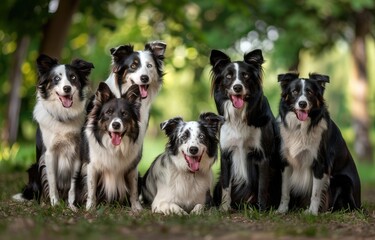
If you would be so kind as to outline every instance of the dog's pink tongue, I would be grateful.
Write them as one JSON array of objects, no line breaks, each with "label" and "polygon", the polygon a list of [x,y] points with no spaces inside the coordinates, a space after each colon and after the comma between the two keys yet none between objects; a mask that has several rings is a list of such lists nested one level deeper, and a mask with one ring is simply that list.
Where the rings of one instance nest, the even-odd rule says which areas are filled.
[{"label": "dog's pink tongue", "polygon": [[305,121],[308,117],[308,113],[305,111],[301,110],[297,110],[297,118],[301,121]]},{"label": "dog's pink tongue", "polygon": [[147,89],[147,85],[141,85],[139,86],[141,97],[143,98],[147,98],[148,94]]},{"label": "dog's pink tongue", "polygon": [[234,107],[238,109],[242,108],[244,104],[244,100],[243,100],[242,96],[236,95],[231,95],[231,100]]},{"label": "dog's pink tongue", "polygon": [[71,107],[73,103],[72,99],[70,95],[66,95],[68,96],[59,96],[60,100],[62,103],[63,107],[68,108],[70,108]]},{"label": "dog's pink tongue", "polygon": [[199,170],[199,163],[200,165],[199,158],[197,157],[185,156],[185,157],[188,162],[189,167],[192,172],[195,172]]},{"label": "dog's pink tongue", "polygon": [[111,135],[112,144],[116,146],[118,146],[121,142],[121,140],[122,138],[120,133],[112,132]]}]

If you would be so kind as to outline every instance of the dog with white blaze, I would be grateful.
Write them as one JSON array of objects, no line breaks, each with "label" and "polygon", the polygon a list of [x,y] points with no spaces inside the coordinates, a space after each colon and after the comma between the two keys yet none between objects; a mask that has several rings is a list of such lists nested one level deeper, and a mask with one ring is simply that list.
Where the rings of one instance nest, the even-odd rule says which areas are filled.
[{"label": "dog with white blaze", "polygon": [[245,54],[242,61],[233,61],[224,53],[218,50],[211,50],[210,61],[212,68],[212,90],[218,113],[225,118],[225,122],[221,128],[220,135],[221,160],[219,181],[214,191],[214,201],[224,212],[233,208],[237,209],[249,205],[264,210],[278,205],[280,197],[280,173],[278,164],[280,163],[279,150],[278,129],[267,99],[263,94],[262,77],[263,72],[262,67],[264,60],[261,50],[257,49]]},{"label": "dog with white blaze", "polygon": [[283,161],[282,180],[282,194],[278,212],[285,213],[291,208],[298,207],[308,207],[307,212],[316,215],[320,212],[348,209],[359,209],[361,205],[361,189],[359,176],[353,159],[339,129],[330,117],[324,98],[325,85],[329,82],[329,76],[313,73],[307,78],[300,78],[298,73],[286,73],[278,76],[282,91],[279,110],[280,116],[281,153]]},{"label": "dog with white blaze", "polygon": [[90,91],[88,81],[88,77],[94,67],[93,64],[80,59],[73,60],[70,64],[60,64],[57,60],[46,55],[42,54],[37,59],[38,78],[37,89],[37,101],[33,113],[34,118],[38,124],[36,139],[36,150],[37,162],[31,166],[28,171],[29,175],[29,182],[20,194],[15,195],[13,198],[17,200],[30,200],[34,198],[40,200],[40,197],[49,198],[52,206],[56,205],[60,199],[67,200],[71,209],[75,210],[76,192],[76,179],[81,167],[80,151],[82,127],[85,121],[85,109],[90,95]]},{"label": "dog with white blaze", "polygon": [[211,190],[213,186],[213,174],[211,168],[217,157],[218,145],[218,134],[220,127],[223,122],[223,118],[213,113],[202,113],[197,121],[184,122],[182,118],[177,117],[161,123],[161,129],[164,130],[169,139],[165,152],[159,155],[154,161],[143,177],[142,186],[142,197],[145,202],[151,204],[152,212],[166,214],[198,214],[202,213],[206,204],[211,201]]},{"label": "dog with white blaze", "polygon": [[82,175],[82,180],[84,184],[83,197],[83,202],[86,201],[86,209],[89,210],[96,207],[100,203],[113,203],[126,204],[130,202],[131,207],[134,212],[139,212],[142,208],[138,198],[138,175],[137,166],[139,162],[138,152],[133,149],[140,149],[137,140],[140,129],[140,111],[141,99],[139,89],[136,85],[129,88],[127,92],[123,94],[121,98],[117,98],[105,82],[101,82],[96,92],[92,108],[88,114],[86,124],[84,128],[84,139]]}]

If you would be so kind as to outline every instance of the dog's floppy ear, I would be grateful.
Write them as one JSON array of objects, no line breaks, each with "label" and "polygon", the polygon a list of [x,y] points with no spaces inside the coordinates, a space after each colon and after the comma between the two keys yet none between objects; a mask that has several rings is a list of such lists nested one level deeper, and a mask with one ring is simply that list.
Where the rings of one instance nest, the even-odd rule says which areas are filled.
[{"label": "dog's floppy ear", "polygon": [[50,71],[54,66],[58,65],[58,61],[56,58],[52,58],[47,55],[43,54],[42,54],[37,58],[36,63],[37,61],[37,68],[40,76]]},{"label": "dog's floppy ear", "polygon": [[158,57],[160,56],[164,56],[167,45],[164,42],[160,41],[152,41],[154,42],[147,43],[145,46],[145,50],[147,50],[151,51],[154,55]]},{"label": "dog's floppy ear", "polygon": [[224,122],[225,121],[223,116],[220,116],[214,113],[210,112],[205,112],[207,113],[201,113],[199,117],[199,120],[208,128],[213,130],[215,135],[217,133],[221,126]]},{"label": "dog's floppy ear", "polygon": [[127,100],[131,103],[134,104],[139,102],[139,104],[141,100],[140,96],[141,96],[139,88],[139,86],[135,84],[134,84],[129,87],[129,89],[122,95],[122,99],[123,98]]},{"label": "dog's floppy ear", "polygon": [[244,61],[249,64],[255,65],[259,67],[264,63],[264,59],[262,53],[263,52],[259,49],[256,49],[244,55]]},{"label": "dog's floppy ear", "polygon": [[216,49],[212,50],[211,49],[210,58],[210,64],[212,65],[213,69],[224,66],[230,63],[231,61],[230,57],[224,53],[218,50],[214,50]]},{"label": "dog's floppy ear", "polygon": [[91,69],[95,68],[94,67],[94,66],[91,62],[87,62],[83,60],[79,59],[74,59],[71,63],[71,65],[80,71],[86,77],[91,73]]},{"label": "dog's floppy ear", "polygon": [[173,133],[173,132],[183,121],[184,120],[180,117],[176,117],[171,119],[170,119],[161,123],[160,126],[161,130],[165,131],[166,135],[169,136]]},{"label": "dog's floppy ear", "polygon": [[310,80],[312,80],[316,82],[324,89],[325,89],[325,84],[330,82],[329,76],[325,75],[323,75],[315,73],[310,73],[309,76]]},{"label": "dog's floppy ear", "polygon": [[107,84],[104,82],[100,82],[96,92],[95,95],[95,100],[96,100],[103,104],[104,103],[115,97],[114,95]]},{"label": "dog's floppy ear", "polygon": [[299,73],[295,72],[289,72],[291,73],[279,74],[278,77],[278,83],[279,81],[282,88],[283,90],[287,84],[288,85],[291,81],[292,81],[298,78],[299,77]]}]

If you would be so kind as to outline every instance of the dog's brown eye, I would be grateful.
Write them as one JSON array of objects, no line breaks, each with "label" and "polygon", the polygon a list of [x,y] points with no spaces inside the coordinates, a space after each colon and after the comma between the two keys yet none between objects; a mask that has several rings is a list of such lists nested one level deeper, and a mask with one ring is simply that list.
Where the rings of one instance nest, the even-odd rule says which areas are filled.
[{"label": "dog's brown eye", "polygon": [[298,91],[297,90],[293,90],[292,93],[293,95],[297,95],[298,93]]},{"label": "dog's brown eye", "polygon": [[188,136],[187,135],[183,135],[181,138],[183,139],[181,140],[185,140],[184,141],[188,139]]},{"label": "dog's brown eye", "polygon": [[131,68],[134,69],[136,69],[137,65],[138,64],[133,63],[132,65],[131,63]]},{"label": "dog's brown eye", "polygon": [[226,77],[227,79],[231,79],[232,77],[232,75],[231,74],[227,74]]},{"label": "dog's brown eye", "polygon": [[127,118],[128,117],[128,113],[126,112],[122,112],[122,116],[123,118]]},{"label": "dog's brown eye", "polygon": [[108,109],[106,112],[107,115],[112,115],[113,114],[113,110],[112,109]]},{"label": "dog's brown eye", "polygon": [[310,90],[308,90],[306,91],[308,95],[313,95],[313,92]]},{"label": "dog's brown eye", "polygon": [[247,79],[249,78],[249,74],[245,73],[244,72],[243,76],[246,80]]},{"label": "dog's brown eye", "polygon": [[75,74],[74,76],[73,74],[71,77],[71,80],[75,80],[76,78]]},{"label": "dog's brown eye", "polygon": [[203,140],[204,139],[204,135],[202,134],[200,134],[199,137],[200,140]]}]

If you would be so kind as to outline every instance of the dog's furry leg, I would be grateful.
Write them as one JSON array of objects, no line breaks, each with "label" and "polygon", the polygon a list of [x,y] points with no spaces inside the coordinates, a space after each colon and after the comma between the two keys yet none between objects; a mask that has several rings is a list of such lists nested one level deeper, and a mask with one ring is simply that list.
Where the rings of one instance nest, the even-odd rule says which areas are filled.
[{"label": "dog's furry leg", "polygon": [[222,194],[221,201],[220,210],[225,211],[225,212],[230,210],[231,208],[231,169],[232,167],[230,161],[231,161],[231,157],[229,152],[227,151],[223,151],[222,149],[221,166],[221,178]]},{"label": "dog's furry leg", "polygon": [[258,202],[259,210],[265,210],[268,208],[269,190],[269,186],[270,172],[268,159],[264,159],[258,164],[259,170],[259,179],[258,198]]},{"label": "dog's furry leg", "polygon": [[71,177],[71,184],[70,189],[68,195],[68,199],[69,207],[70,207],[72,211],[76,212],[77,210],[77,209],[74,204],[76,200],[76,191],[77,179],[80,171],[81,165],[79,161],[75,161],[74,164]]},{"label": "dog's furry leg", "polygon": [[319,179],[314,176],[313,178],[313,182],[312,191],[311,200],[309,208],[306,212],[307,213],[315,215],[318,215],[319,209],[321,203],[322,197],[322,193],[328,185],[328,176],[325,174],[324,173],[323,178]]},{"label": "dog's furry leg", "polygon": [[127,176],[127,181],[129,185],[130,202],[132,211],[136,213],[141,211],[143,209],[139,200],[138,181],[138,171],[136,167],[135,169],[131,170]]},{"label": "dog's furry leg", "polygon": [[190,213],[193,214],[199,215],[203,213],[204,209],[204,205],[200,204],[196,204],[198,205],[195,205],[193,209],[192,209]]},{"label": "dog's furry leg", "polygon": [[284,213],[288,212],[289,207],[290,195],[290,190],[291,192],[290,185],[290,179],[292,171],[292,169],[290,166],[286,166],[283,172],[282,173],[282,186],[281,194],[282,192],[280,204],[277,210],[278,213]]},{"label": "dog's furry leg", "polygon": [[97,173],[93,166],[89,163],[87,166],[87,196],[86,209],[87,211],[94,207],[96,207],[96,201],[97,183]]},{"label": "dog's furry leg", "polygon": [[59,195],[57,190],[56,175],[56,168],[57,163],[54,155],[51,153],[47,151],[45,155],[45,161],[47,177],[49,190],[49,194],[51,205],[54,206],[58,204],[59,200]]}]

